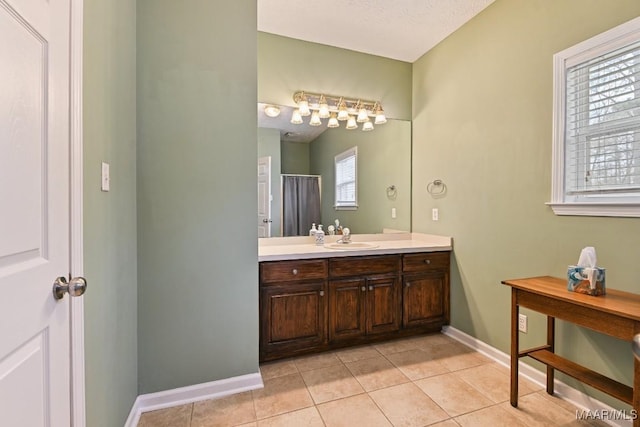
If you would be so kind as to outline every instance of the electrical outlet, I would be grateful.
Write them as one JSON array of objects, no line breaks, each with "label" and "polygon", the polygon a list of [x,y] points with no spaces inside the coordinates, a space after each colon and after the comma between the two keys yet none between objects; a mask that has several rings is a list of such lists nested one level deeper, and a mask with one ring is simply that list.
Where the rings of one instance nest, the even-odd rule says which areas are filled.
[{"label": "electrical outlet", "polygon": [[519,314],[519,323],[518,328],[520,332],[527,333],[528,325],[528,320],[526,315],[524,314]]}]

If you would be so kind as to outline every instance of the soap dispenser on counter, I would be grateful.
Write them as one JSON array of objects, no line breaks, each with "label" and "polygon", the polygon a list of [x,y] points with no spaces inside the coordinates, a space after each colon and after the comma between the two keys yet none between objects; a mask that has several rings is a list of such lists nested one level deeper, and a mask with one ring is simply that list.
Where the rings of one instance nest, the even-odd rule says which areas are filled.
[{"label": "soap dispenser on counter", "polygon": [[315,223],[312,223],[312,226],[309,232],[309,236],[315,236],[317,232],[316,226]]},{"label": "soap dispenser on counter", "polygon": [[324,240],[325,234],[322,228],[323,227],[320,223],[318,226],[318,228],[315,234],[315,241],[316,245],[320,246],[324,245]]}]

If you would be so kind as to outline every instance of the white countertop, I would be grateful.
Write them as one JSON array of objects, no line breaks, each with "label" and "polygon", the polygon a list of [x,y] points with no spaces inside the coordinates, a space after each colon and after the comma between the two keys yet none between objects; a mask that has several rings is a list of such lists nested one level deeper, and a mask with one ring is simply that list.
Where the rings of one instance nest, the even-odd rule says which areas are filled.
[{"label": "white countertop", "polygon": [[[351,241],[356,242],[366,242],[376,246],[371,248],[345,249],[334,249],[315,245],[315,239],[309,236],[293,237],[278,237],[263,239],[259,239],[258,254],[259,261],[271,261],[335,257],[407,253],[445,251],[452,251],[452,237],[432,235],[420,233],[384,233],[382,234],[353,234]],[[325,236],[325,244],[334,243],[343,236]]]}]

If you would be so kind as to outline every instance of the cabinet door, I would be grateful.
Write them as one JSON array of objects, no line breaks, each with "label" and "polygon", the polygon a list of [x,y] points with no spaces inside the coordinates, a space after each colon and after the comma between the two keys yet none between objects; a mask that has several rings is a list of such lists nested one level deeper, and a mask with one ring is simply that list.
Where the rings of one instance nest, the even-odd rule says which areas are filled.
[{"label": "cabinet door", "polygon": [[348,280],[333,281],[329,282],[329,338],[332,342],[349,339],[362,336],[366,333],[365,314],[366,281],[363,279],[352,279]]},{"label": "cabinet door", "polygon": [[400,324],[399,281],[395,276],[388,278],[368,278],[366,283],[368,292],[367,295],[367,333],[371,334],[396,331],[399,330]]},{"label": "cabinet door", "polygon": [[445,272],[435,272],[411,276],[405,276],[403,286],[403,323],[404,327],[410,327],[419,326],[439,321],[448,322],[448,290],[446,289],[447,277]]},{"label": "cabinet door", "polygon": [[261,322],[261,356],[278,352],[286,353],[298,350],[306,350],[323,344],[326,340],[326,324],[325,281],[320,282],[304,283],[293,282],[288,284],[261,288],[261,308],[260,312]]}]

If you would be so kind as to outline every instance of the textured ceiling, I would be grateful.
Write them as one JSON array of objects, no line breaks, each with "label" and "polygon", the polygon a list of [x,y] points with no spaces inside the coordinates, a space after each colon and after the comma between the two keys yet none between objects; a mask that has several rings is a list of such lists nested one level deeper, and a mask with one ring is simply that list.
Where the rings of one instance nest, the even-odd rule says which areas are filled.
[{"label": "textured ceiling", "polygon": [[412,63],[493,2],[494,0],[320,0],[303,1],[281,0],[258,0],[258,30],[297,39],[358,51]]}]

